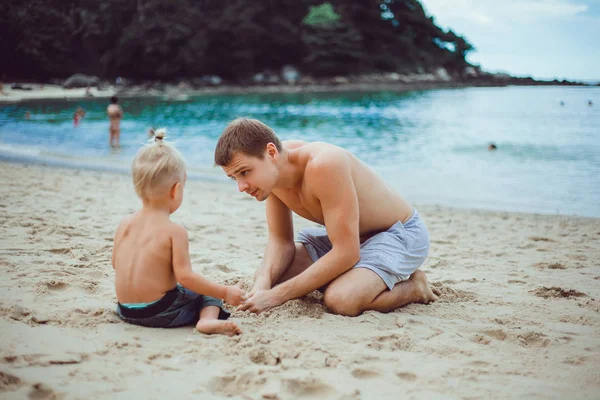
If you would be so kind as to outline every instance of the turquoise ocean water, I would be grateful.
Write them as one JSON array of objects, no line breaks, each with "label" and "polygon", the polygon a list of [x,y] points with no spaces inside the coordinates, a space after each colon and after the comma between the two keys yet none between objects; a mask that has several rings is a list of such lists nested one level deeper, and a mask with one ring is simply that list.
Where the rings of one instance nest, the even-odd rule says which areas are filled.
[{"label": "turquoise ocean water", "polygon": [[[459,207],[600,217],[600,87],[506,87],[502,88],[470,88],[404,92],[222,95],[193,97],[186,101],[173,102],[159,99],[123,99],[121,104],[125,112],[121,137],[122,149],[113,152],[108,146],[108,124],[105,113],[107,103],[105,99],[43,101],[0,105],[0,159],[46,162],[90,168],[128,170],[131,159],[147,137],[148,127],[166,127],[186,158],[193,178],[226,180],[220,169],[213,168],[213,151],[218,137],[228,122],[239,115],[257,118],[273,127],[282,139],[300,139],[308,141],[326,141],[349,149],[377,170],[408,200],[420,204],[438,204]],[[88,114],[77,129],[73,126],[72,115],[78,106],[83,107]],[[493,153],[486,149],[490,142],[495,142],[499,149]],[[24,117],[26,110],[32,114],[28,122]]]}]

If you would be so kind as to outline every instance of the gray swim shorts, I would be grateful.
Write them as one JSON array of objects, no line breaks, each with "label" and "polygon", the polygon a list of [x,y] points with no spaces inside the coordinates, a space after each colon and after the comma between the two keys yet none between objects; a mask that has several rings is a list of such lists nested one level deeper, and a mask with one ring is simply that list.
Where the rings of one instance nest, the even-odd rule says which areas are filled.
[{"label": "gray swim shorts", "polygon": [[[415,208],[414,213],[405,223],[397,222],[386,231],[378,233],[360,245],[360,259],[353,268],[367,268],[374,272],[383,280],[390,290],[399,282],[408,279],[415,270],[422,265],[428,255],[429,247],[429,235],[426,225]],[[301,230],[298,235],[297,242],[303,243],[314,263],[333,248],[324,227],[309,227]]]}]

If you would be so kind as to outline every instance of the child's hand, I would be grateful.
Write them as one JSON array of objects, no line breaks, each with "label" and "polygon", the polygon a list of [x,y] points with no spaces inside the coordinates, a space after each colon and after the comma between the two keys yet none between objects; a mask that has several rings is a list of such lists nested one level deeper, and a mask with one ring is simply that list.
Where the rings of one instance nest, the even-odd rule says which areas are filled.
[{"label": "child's hand", "polygon": [[234,286],[227,286],[224,300],[228,303],[234,306],[240,305],[244,301],[246,300],[246,292],[237,285]]}]

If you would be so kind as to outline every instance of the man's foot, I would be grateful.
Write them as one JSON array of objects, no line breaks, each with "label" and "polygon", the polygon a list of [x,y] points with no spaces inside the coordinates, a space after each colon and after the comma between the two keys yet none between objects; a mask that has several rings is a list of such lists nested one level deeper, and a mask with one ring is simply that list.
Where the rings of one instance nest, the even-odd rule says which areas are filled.
[{"label": "man's foot", "polygon": [[230,336],[238,335],[242,333],[242,330],[238,327],[236,323],[232,321],[227,321],[212,319],[208,320],[199,320],[196,326],[197,330],[202,333],[207,334],[224,334]]},{"label": "man's foot", "polygon": [[428,281],[426,275],[423,271],[417,269],[408,279],[414,281],[416,285],[416,289],[420,296],[420,300],[418,302],[426,304],[436,301],[438,297],[431,289],[428,284]]}]

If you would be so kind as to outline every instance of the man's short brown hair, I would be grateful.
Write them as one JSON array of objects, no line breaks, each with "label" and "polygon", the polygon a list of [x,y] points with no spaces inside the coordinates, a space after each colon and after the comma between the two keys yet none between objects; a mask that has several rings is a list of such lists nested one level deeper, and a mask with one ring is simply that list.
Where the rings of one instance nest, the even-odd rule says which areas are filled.
[{"label": "man's short brown hair", "polygon": [[273,143],[280,152],[282,149],[281,142],[272,129],[265,124],[256,119],[242,118],[237,118],[228,124],[218,141],[215,151],[215,164],[222,167],[229,165],[235,153],[238,152],[263,159],[267,143]]}]

